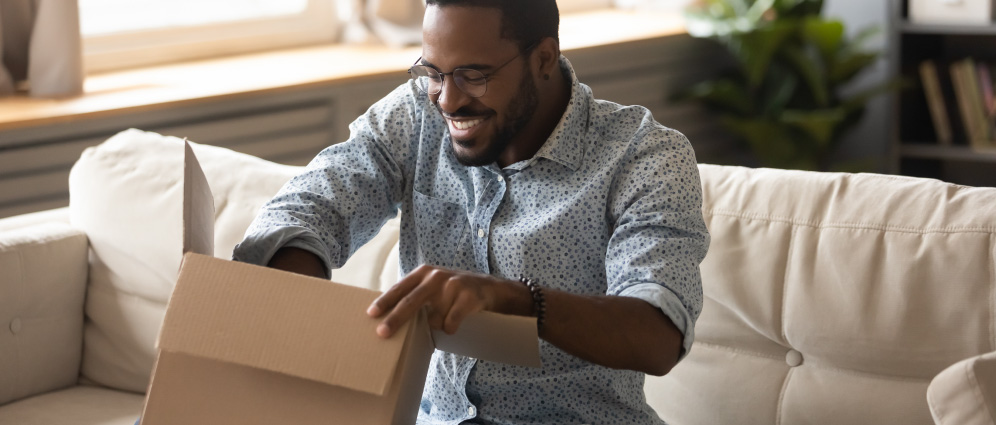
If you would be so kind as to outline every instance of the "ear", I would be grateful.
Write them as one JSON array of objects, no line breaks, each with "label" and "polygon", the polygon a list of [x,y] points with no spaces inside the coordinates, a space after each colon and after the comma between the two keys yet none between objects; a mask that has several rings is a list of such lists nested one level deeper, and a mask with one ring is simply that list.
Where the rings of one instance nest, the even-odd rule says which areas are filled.
[{"label": "ear", "polygon": [[540,78],[544,75],[552,75],[559,70],[559,64],[560,50],[558,41],[551,37],[546,37],[534,48],[532,55],[536,60],[537,65],[536,76]]}]

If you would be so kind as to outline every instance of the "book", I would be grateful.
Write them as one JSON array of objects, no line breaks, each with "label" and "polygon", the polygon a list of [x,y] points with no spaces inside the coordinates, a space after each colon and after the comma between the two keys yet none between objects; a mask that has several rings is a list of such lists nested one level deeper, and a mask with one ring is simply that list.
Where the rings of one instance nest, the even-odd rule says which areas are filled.
[{"label": "book", "polygon": [[979,139],[979,135],[971,117],[971,108],[965,81],[961,71],[963,67],[957,62],[949,64],[950,75],[958,108],[958,112],[963,126],[965,135],[969,145],[973,145]]},{"label": "book", "polygon": [[966,130],[969,146],[975,149],[981,149],[990,146],[991,130],[985,113],[977,77],[974,60],[967,58],[950,64],[950,71],[960,114]]},{"label": "book", "polygon": [[977,69],[977,65],[973,58],[967,58],[962,61],[963,72],[968,84],[968,93],[970,97],[970,105],[972,109],[972,118],[975,124],[978,128],[982,144],[978,147],[987,147],[992,145],[992,141],[996,135],[996,128],[989,119],[986,103],[984,99]]},{"label": "book", "polygon": [[[994,94],[994,84],[990,67],[988,63],[984,62],[980,62],[976,64],[978,78],[984,103],[984,109],[988,122],[992,125],[996,125],[996,94]],[[994,134],[992,139],[996,139],[996,134]]]},{"label": "book", "polygon": [[946,105],[945,105],[937,69],[935,62],[931,60],[926,60],[919,65],[919,70],[921,81],[925,94],[929,111],[934,128],[938,143],[944,145],[951,145],[953,139],[951,126]]}]

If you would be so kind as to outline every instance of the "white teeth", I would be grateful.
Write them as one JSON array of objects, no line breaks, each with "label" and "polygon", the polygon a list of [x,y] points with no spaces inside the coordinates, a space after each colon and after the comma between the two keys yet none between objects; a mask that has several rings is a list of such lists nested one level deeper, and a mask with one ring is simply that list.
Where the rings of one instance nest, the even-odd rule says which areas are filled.
[{"label": "white teeth", "polygon": [[466,121],[451,121],[455,128],[462,130],[465,130],[473,127],[483,121],[481,118],[476,120]]}]

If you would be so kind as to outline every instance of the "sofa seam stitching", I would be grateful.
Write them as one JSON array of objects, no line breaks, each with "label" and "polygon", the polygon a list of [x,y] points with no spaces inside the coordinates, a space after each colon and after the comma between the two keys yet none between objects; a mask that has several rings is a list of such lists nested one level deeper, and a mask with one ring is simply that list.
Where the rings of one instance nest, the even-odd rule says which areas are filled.
[{"label": "sofa seam stitching", "polygon": [[928,408],[932,415],[938,425],[943,425],[946,415],[946,411],[942,407],[936,403],[936,397],[935,393],[930,391],[929,385],[926,394],[926,399],[928,404]]},{"label": "sofa seam stitching", "polygon": [[927,234],[936,233],[984,233],[991,234],[996,232],[996,227],[933,227],[921,228],[897,226],[893,226],[871,223],[829,222],[793,219],[793,218],[768,214],[747,213],[734,210],[711,209],[703,211],[706,214],[755,220],[761,220],[815,228],[835,228],[854,229],[875,230],[902,233]]},{"label": "sofa seam stitching", "polygon": [[787,337],[786,320],[785,321],[787,306],[786,297],[787,295],[789,270],[792,264],[796,233],[795,226],[789,231],[789,239],[787,247],[786,262],[783,271],[783,280],[780,303],[780,309],[779,326],[780,334],[786,346],[791,349],[792,346]]},{"label": "sofa seam stitching", "polygon": [[[886,380],[896,382],[921,383],[930,381],[930,378],[905,377],[881,373],[869,372],[832,366],[819,361],[807,360],[805,364],[810,367],[827,371],[853,376]],[[759,352],[740,349],[720,344],[696,340],[695,344],[709,347],[714,349],[768,359],[777,361],[782,359],[781,357],[769,355]]]},{"label": "sofa seam stitching", "polygon": [[977,359],[973,359],[965,363],[965,372],[968,376],[968,380],[971,382],[973,391],[977,398],[982,401],[981,403],[983,408],[991,419],[993,417],[985,397],[986,395],[978,380],[977,374],[972,371],[974,365]]},{"label": "sofa seam stitching", "polygon": [[719,350],[735,353],[749,355],[775,360],[781,360],[782,357],[767,354],[755,351],[746,350],[724,345],[702,341],[696,341],[695,344],[705,346]]},{"label": "sofa seam stitching", "polygon": [[787,372],[781,389],[779,395],[777,406],[776,417],[775,425],[781,425],[783,416],[783,412],[785,396],[791,377],[794,373],[794,368],[790,367]]}]

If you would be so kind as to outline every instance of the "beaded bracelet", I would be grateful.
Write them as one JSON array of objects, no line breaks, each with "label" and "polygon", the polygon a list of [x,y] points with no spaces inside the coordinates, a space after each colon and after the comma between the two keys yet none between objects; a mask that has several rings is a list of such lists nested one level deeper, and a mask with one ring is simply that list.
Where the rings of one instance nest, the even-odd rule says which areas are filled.
[{"label": "beaded bracelet", "polygon": [[537,328],[541,330],[545,317],[545,298],[541,287],[528,278],[524,277],[520,277],[520,281],[529,289],[533,302],[533,309],[537,318]]}]

